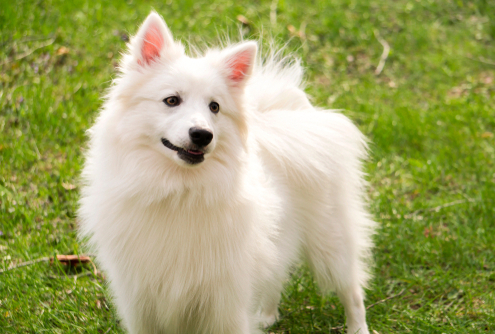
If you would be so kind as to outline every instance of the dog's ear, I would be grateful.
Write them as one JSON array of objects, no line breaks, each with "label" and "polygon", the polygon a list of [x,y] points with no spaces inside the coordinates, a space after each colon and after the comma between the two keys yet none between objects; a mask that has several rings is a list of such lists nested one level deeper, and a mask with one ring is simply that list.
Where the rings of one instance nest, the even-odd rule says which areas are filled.
[{"label": "dog's ear", "polygon": [[255,61],[257,49],[257,43],[253,41],[249,41],[241,44],[230,49],[223,51],[222,66],[229,85],[234,88],[243,88],[253,69]]},{"label": "dog's ear", "polygon": [[131,41],[131,53],[139,65],[144,66],[150,65],[162,57],[168,54],[176,54],[178,46],[174,42],[172,35],[163,19],[155,12],[151,12],[144,22],[141,26],[137,34]]}]

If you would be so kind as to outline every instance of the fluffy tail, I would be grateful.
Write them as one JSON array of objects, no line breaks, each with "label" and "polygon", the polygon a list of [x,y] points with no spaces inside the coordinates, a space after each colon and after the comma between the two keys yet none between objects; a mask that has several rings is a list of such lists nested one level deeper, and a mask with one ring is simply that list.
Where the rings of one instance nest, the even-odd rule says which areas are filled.
[{"label": "fluffy tail", "polygon": [[293,110],[307,109],[313,108],[303,90],[303,69],[298,59],[289,56],[283,57],[279,56],[282,51],[271,51],[268,56],[264,58],[260,57],[258,65],[254,70],[247,88],[247,95],[248,99],[256,110],[260,112],[265,112],[278,109]]}]

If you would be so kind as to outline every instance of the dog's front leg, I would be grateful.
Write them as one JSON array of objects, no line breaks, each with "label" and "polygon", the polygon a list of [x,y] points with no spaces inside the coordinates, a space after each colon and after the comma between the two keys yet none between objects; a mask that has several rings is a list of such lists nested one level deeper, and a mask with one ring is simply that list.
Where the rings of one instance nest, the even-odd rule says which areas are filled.
[{"label": "dog's front leg", "polygon": [[[253,313],[251,315],[251,306],[252,298],[251,285],[247,275],[233,275],[230,279],[219,286],[215,287],[213,294],[210,299],[210,306],[207,317],[205,319],[208,323],[203,325],[204,328],[208,328],[208,333],[223,334],[247,334],[262,333],[257,331],[257,325],[254,321]],[[237,274],[242,273],[244,270],[240,269]]]},{"label": "dog's front leg", "polygon": [[[247,310],[239,309],[237,310],[226,311],[223,315],[219,314],[214,324],[211,325],[211,333],[226,334],[252,334],[256,333],[252,330],[249,317]],[[218,319],[219,316],[222,319]]]}]

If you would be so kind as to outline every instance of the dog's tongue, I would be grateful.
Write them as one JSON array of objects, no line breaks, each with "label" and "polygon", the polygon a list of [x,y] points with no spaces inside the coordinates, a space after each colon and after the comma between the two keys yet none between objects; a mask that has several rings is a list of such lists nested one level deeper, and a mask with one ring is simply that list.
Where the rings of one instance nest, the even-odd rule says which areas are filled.
[{"label": "dog's tongue", "polygon": [[200,151],[198,151],[192,150],[188,150],[186,151],[190,154],[196,155],[200,155],[204,153]]}]

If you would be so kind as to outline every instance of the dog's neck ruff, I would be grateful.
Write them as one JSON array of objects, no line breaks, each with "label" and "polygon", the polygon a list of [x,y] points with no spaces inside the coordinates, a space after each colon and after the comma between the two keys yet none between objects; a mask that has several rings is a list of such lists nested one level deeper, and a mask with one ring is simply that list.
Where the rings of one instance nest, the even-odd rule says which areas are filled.
[{"label": "dog's neck ruff", "polygon": [[[114,156],[120,163],[114,165],[116,169],[105,171],[104,184],[109,187],[116,201],[131,199],[146,206],[156,202],[168,201],[189,203],[192,210],[196,206],[201,205],[210,206],[226,200],[234,194],[242,183],[246,162],[246,151],[240,150],[233,153],[220,148],[203,162],[195,166],[180,166],[175,162],[166,157],[158,155],[150,150],[147,155],[141,150],[121,152],[109,152],[108,156]],[[135,180],[132,182],[122,182],[122,180]],[[123,187],[123,185],[134,185],[131,187]],[[146,165],[146,170],[141,169]],[[144,163],[135,163],[141,161]]]}]

